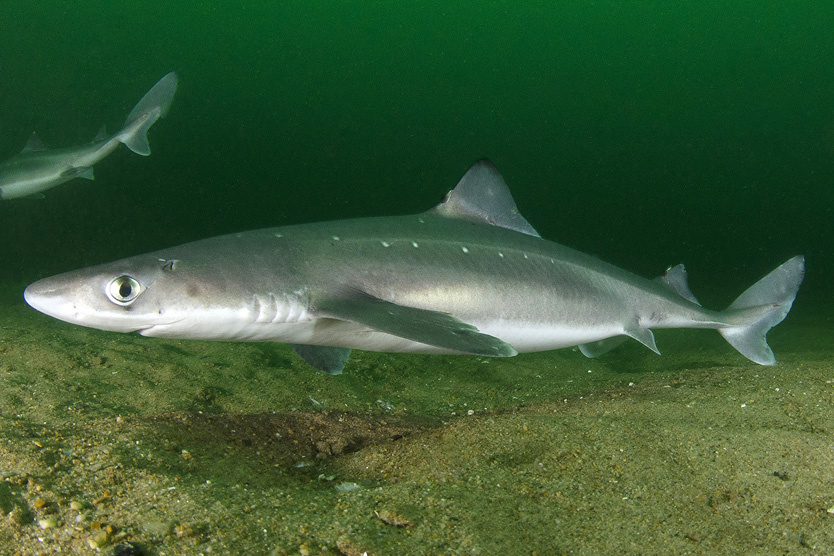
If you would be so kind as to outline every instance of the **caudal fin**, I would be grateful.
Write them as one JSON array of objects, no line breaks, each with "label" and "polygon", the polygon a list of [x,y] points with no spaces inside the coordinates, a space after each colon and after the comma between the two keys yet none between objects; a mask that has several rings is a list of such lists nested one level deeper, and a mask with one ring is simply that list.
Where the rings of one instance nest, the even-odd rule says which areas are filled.
[{"label": "caudal fin", "polygon": [[146,93],[129,114],[122,130],[118,135],[119,140],[134,152],[147,157],[151,152],[147,137],[147,130],[160,118],[167,114],[177,88],[178,78],[176,72],[170,72],[161,79]]},{"label": "caudal fin", "polygon": [[805,271],[803,256],[796,256],[782,264],[748,289],[735,300],[724,313],[733,326],[719,329],[723,337],[744,356],[753,361],[762,365],[772,365],[776,363],[774,355],[766,340],[766,333],[785,318],[791,308],[799,287],[803,280]]}]

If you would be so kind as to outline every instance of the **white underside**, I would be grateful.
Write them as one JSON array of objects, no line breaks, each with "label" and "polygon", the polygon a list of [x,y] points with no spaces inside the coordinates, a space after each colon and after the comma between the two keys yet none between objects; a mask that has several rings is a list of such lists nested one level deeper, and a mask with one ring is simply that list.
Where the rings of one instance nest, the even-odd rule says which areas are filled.
[{"label": "white underside", "polygon": [[[207,315],[197,321],[186,319],[173,323],[152,326],[139,331],[143,336],[236,341],[271,341],[287,343],[345,347],[372,351],[428,353],[456,353],[450,350],[417,342],[382,332],[354,323],[329,319],[312,319],[291,323],[244,323],[228,318],[211,318]],[[482,333],[496,337],[508,343],[518,352],[534,352],[569,347],[622,334],[623,326],[613,322],[604,326],[589,327],[567,326],[550,323],[531,323],[485,322],[473,323]]]}]

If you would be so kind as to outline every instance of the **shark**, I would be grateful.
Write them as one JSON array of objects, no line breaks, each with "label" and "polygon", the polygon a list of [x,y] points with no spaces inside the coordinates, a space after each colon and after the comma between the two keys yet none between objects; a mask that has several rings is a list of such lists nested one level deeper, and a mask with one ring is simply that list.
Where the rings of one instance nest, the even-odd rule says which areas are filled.
[{"label": "shark", "polygon": [[109,155],[122,143],[132,151],[147,157],[151,152],[147,137],[148,129],[160,118],[167,114],[177,88],[178,76],[172,71],[159,80],[142,98],[130,112],[123,127],[114,135],[108,135],[104,126],[90,144],[74,147],[48,149],[34,132],[20,153],[0,164],[0,201],[29,196],[38,196],[42,192],[76,178],[94,179],[93,166]]},{"label": "shark", "polygon": [[218,236],[35,281],[24,290],[25,301],[36,310],[69,323],[115,332],[134,332],[151,337],[288,343],[308,364],[335,375],[342,371],[352,349],[391,352],[467,354],[496,357],[575,346],[588,357],[599,356],[631,337],[659,355],[652,328],[715,328],[739,353],[762,366],[776,363],[765,334],[788,315],[805,273],[803,256],[792,257],[751,286],[723,311],[703,308],[690,290],[683,265],[672,266],[658,279],[647,279],[570,248],[541,238],[519,211],[502,176],[487,159],[473,165],[439,205],[416,215],[362,218],[292,225]]}]

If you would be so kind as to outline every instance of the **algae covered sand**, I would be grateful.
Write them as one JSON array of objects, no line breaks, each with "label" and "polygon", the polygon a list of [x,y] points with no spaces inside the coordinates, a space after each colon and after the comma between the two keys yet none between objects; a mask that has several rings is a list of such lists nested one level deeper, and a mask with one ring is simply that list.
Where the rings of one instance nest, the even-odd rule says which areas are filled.
[{"label": "algae covered sand", "polygon": [[3,301],[0,346],[0,554],[92,553],[117,554],[603,554],[823,554],[834,542],[834,364],[831,320],[793,316],[770,334],[780,365],[766,368],[750,364],[710,331],[659,332],[660,358],[635,344],[595,361],[569,349],[497,360],[473,357],[394,355],[356,352],[344,375],[331,377],[302,365],[286,346],[158,340],[73,327],[38,315],[11,295]]}]

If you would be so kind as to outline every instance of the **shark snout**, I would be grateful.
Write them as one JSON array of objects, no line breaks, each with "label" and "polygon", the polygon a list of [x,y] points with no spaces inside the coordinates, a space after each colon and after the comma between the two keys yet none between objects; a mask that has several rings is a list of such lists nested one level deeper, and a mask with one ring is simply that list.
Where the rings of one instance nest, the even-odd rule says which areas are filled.
[{"label": "shark snout", "polygon": [[38,281],[26,287],[23,293],[24,299],[28,305],[40,311],[44,305],[45,298],[51,290],[47,288],[44,288],[43,281]]},{"label": "shark snout", "polygon": [[30,284],[24,291],[23,296],[26,303],[36,310],[53,317],[72,322],[69,314],[73,303],[69,303],[66,297],[66,287],[63,287],[54,280],[47,278]]},{"label": "shark snout", "polygon": [[[107,311],[106,302],[102,302],[103,295],[98,295],[94,286],[95,281],[88,281],[78,277],[71,276],[67,273],[42,279],[31,284],[24,290],[23,297],[27,304],[38,311],[54,318],[74,324],[86,326],[108,324],[107,322],[99,322],[113,320],[111,314]],[[107,329],[111,327],[101,326]]]}]

